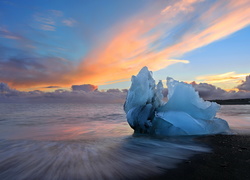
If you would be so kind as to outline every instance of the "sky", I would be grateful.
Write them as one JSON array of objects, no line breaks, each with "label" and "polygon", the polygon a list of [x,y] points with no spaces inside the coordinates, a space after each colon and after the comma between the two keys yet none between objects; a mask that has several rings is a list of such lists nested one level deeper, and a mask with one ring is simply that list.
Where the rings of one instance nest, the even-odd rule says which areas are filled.
[{"label": "sky", "polygon": [[250,0],[154,0],[119,0],[73,0],[32,0],[0,0],[0,82],[6,83],[10,87],[19,91],[31,91],[35,90],[50,91],[58,89],[68,89],[75,85],[91,84],[101,89],[120,89],[129,88],[131,76],[137,74],[142,67],[147,66],[154,74],[156,80],[163,80],[169,76],[181,81],[189,82],[204,83],[227,90],[241,90],[244,83],[249,82],[246,78],[250,73]]}]

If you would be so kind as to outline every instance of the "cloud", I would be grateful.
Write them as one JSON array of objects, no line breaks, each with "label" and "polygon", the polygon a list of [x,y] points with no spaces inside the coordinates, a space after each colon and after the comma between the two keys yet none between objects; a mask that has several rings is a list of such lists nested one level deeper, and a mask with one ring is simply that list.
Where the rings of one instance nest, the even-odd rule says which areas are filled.
[{"label": "cloud", "polygon": [[63,24],[67,26],[72,27],[76,24],[76,20],[75,20],[72,18],[67,18],[69,19],[64,19],[62,22]]},{"label": "cloud", "polygon": [[98,89],[98,86],[93,85],[89,84],[85,84],[81,85],[72,85],[72,87],[71,87],[73,91],[81,91],[90,92],[94,91]]},{"label": "cloud", "polygon": [[25,57],[15,57],[7,59],[3,58],[0,58],[0,81],[7,82],[13,87],[19,88],[30,87],[39,87],[42,85],[51,85],[49,84],[60,85],[71,84],[71,80],[68,79],[68,75],[74,68],[72,63],[62,58],[54,57],[38,57],[32,56],[28,57],[24,56]]},{"label": "cloud", "polygon": [[[250,2],[246,0],[236,1],[230,0],[232,1],[219,1],[213,4],[207,11],[202,13],[202,15],[197,20],[194,28],[192,28],[183,35],[182,41],[172,47],[171,49],[175,49],[180,53],[185,53],[192,50],[203,46],[220,39],[229,35],[249,25],[250,21],[250,17],[249,13],[250,7]],[[199,25],[196,23],[202,23]]]},{"label": "cloud", "polygon": [[[108,89],[107,92],[110,93],[119,93],[122,92],[118,89]],[[126,92],[126,91],[125,90],[125,92]]]},{"label": "cloud", "polygon": [[226,86],[228,83],[228,89],[232,89],[234,87],[230,87],[233,85],[231,84],[237,84],[243,80],[249,73],[246,73],[238,74],[235,72],[226,72],[228,73],[212,75],[208,75],[200,76],[196,78],[197,81],[204,82],[212,84],[219,86]]},{"label": "cloud", "polygon": [[177,1],[175,4],[166,6],[166,8],[164,8],[161,12],[162,15],[171,13],[173,17],[174,16],[178,13],[183,12],[190,12],[194,10],[193,6],[192,5],[196,3],[202,1],[200,0],[183,0],[181,1]]},{"label": "cloud", "polygon": [[200,83],[198,84],[195,82],[190,83],[192,84],[196,91],[198,91],[200,96],[205,99],[211,99],[209,100],[216,99],[224,99],[224,97],[228,92],[222,89],[210,84],[206,83]]},{"label": "cloud", "polygon": [[246,91],[250,91],[250,75],[248,75],[247,77],[246,75],[246,80],[242,82],[243,83],[239,85],[236,87],[240,90]]},{"label": "cloud", "polygon": [[0,102],[4,102],[7,101],[7,102],[11,99],[15,99],[17,97],[21,97],[23,95],[21,91],[16,90],[9,87],[7,83],[0,82]]},{"label": "cloud", "polygon": [[62,17],[63,16],[63,12],[58,10],[49,10],[49,12],[51,12],[54,16],[58,17]]},{"label": "cloud", "polygon": [[[35,40],[33,40],[29,38],[23,34],[20,34],[20,31],[16,29],[14,30],[10,30],[6,27],[4,26],[0,26],[0,38],[4,38],[8,40],[6,41],[0,41],[0,51],[2,51],[3,52],[0,54],[0,58],[3,56],[2,53],[4,53],[11,55],[16,54],[31,54],[35,52],[30,51],[31,49],[33,50],[37,49],[37,46],[45,46],[44,44]],[[11,42],[7,39],[15,41],[11,46],[7,45],[10,44],[5,42]],[[39,34],[40,36],[42,35],[40,34]],[[47,47],[49,47],[48,45]]]},{"label": "cloud", "polygon": [[6,28],[4,27],[0,27],[0,38],[12,39],[17,40],[23,39],[22,36],[19,35],[11,32]]},{"label": "cloud", "polygon": [[215,100],[220,99],[218,100],[233,99],[237,99],[250,98],[250,92],[236,91],[226,91],[220,88],[210,84],[206,83],[201,83],[197,84],[196,82],[193,82],[191,83],[196,90],[197,91],[198,91],[200,96],[205,99],[208,100]]},{"label": "cloud", "polygon": [[[11,88],[5,83],[0,83],[0,102],[47,102],[59,103],[66,102],[89,103],[124,103],[127,93],[127,89],[122,90],[116,89],[108,89],[106,92],[104,91],[101,92],[96,89],[94,91],[93,85],[88,84],[84,85],[76,86],[75,85],[76,89],[72,88],[72,91],[65,90],[61,89],[58,89],[53,92],[44,92],[39,90],[29,91],[30,92],[19,91]],[[235,99],[250,98],[250,92],[244,91],[231,91],[229,92],[210,84],[206,83],[201,83],[197,84],[195,81],[191,83],[194,87],[199,93],[201,97],[207,100],[216,100]],[[164,88],[163,91],[164,97],[166,97],[169,89]]]},{"label": "cloud", "polygon": [[55,31],[56,29],[55,24],[56,26],[56,22],[55,18],[58,16],[55,16],[53,12],[49,11],[49,12],[42,14],[43,13],[38,13],[34,15],[34,19],[37,24],[36,27],[39,29],[46,31]]},{"label": "cloud", "polygon": [[35,22],[35,27],[37,27],[39,29],[46,31],[56,31],[56,28],[59,26],[57,25],[62,25],[62,24],[66,26],[73,27],[77,22],[75,19],[71,18],[65,18],[63,12],[58,10],[48,10],[44,12],[41,12],[34,14],[33,18]]},{"label": "cloud", "polygon": [[1,94],[5,94],[10,92],[14,92],[15,90],[10,88],[8,85],[8,84],[1,82],[0,83],[0,92]]},{"label": "cloud", "polygon": [[48,87],[43,87],[46,88],[62,88],[59,86],[46,86]]},{"label": "cloud", "polygon": [[[125,99],[126,95],[126,92],[117,91],[115,92],[101,92],[97,90],[93,91],[86,91],[86,88],[83,89],[85,90],[76,90],[70,91],[59,89],[53,92],[45,92],[37,90],[26,92],[22,91],[18,91],[10,88],[9,87],[8,85],[4,83],[0,83],[0,102],[31,102],[29,103],[36,102],[47,102],[60,103],[64,102],[91,103],[123,103]],[[84,87],[89,87],[92,85],[88,85],[89,86]]]},{"label": "cloud", "polygon": [[201,47],[225,37],[249,25],[250,21],[250,2],[246,0],[236,1],[231,0],[222,2],[212,1],[207,2],[203,1],[187,0],[177,1],[168,2],[166,8],[162,9],[162,6],[153,6],[135,16],[128,20],[116,25],[111,29],[110,38],[106,41],[100,40],[101,46],[95,48],[82,60],[77,73],[77,77],[71,77],[83,81],[89,83],[102,84],[108,81],[112,81],[129,78],[131,75],[135,74],[145,65],[154,71],[159,70],[175,63],[186,63],[188,61],[178,60],[182,55],[193,50]]},{"label": "cloud", "polygon": [[50,31],[55,31],[56,30],[55,26],[44,24],[42,24],[39,26],[41,30]]},{"label": "cloud", "polygon": [[122,89],[121,91],[125,93],[129,92],[128,91],[128,89]]},{"label": "cloud", "polygon": [[45,24],[50,25],[55,25],[56,24],[54,18],[49,15],[45,14],[47,15],[40,14],[36,14],[34,17],[35,21]]},{"label": "cloud", "polygon": [[48,10],[45,12],[41,12],[34,14],[33,18],[36,24],[35,25],[37,28],[46,31],[55,31],[56,29],[56,25],[58,24],[59,20],[63,15],[63,12],[58,10]]}]

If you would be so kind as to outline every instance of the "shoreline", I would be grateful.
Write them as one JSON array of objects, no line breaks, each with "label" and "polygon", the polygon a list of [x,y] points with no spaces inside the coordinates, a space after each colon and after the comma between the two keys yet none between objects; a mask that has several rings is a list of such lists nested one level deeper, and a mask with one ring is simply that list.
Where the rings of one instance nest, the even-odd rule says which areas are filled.
[{"label": "shoreline", "polygon": [[214,100],[209,100],[207,101],[215,102],[221,105],[250,105],[250,98],[246,98],[244,99],[228,99],[222,100],[218,99]]},{"label": "shoreline", "polygon": [[195,141],[205,144],[212,148],[212,151],[209,153],[198,154],[185,161],[181,163],[174,169],[167,170],[165,173],[156,177],[146,178],[149,179],[156,179],[161,180],[165,179],[172,180],[180,179],[191,180],[198,180],[202,179],[204,180],[219,179],[217,180],[226,179],[237,179],[241,180],[250,179],[250,135],[212,135],[210,136],[204,136],[195,138]]}]

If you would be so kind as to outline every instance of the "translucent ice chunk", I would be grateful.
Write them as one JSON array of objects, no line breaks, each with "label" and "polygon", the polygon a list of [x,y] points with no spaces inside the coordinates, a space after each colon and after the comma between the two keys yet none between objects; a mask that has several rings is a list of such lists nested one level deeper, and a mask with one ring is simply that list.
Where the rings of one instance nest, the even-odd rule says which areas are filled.
[{"label": "translucent ice chunk", "polygon": [[[166,112],[158,112],[154,120],[152,131],[153,131],[152,134],[167,135],[199,135],[212,134],[225,133],[228,131],[229,127],[226,121],[222,119],[218,118],[210,119],[212,120],[196,119],[194,118],[188,114],[184,112],[178,111],[170,111]],[[169,124],[169,128],[167,130],[166,128],[162,128],[162,124],[166,124],[165,123]],[[162,121],[160,125],[157,123],[161,121]]]},{"label": "translucent ice chunk", "polygon": [[156,87],[155,82],[152,76],[152,72],[148,71],[148,67],[144,67],[137,75],[132,77],[132,84],[128,92],[125,104],[124,105],[124,109],[127,115],[127,120],[129,124],[136,132],[170,136],[177,135],[191,135],[212,134],[225,133],[229,131],[229,127],[226,121],[215,117],[220,105],[213,102],[205,101],[201,98],[191,85],[186,83],[177,81],[171,78],[167,78],[168,94],[168,102],[164,104],[162,94],[163,86],[161,80]]},{"label": "translucent ice chunk", "polygon": [[151,103],[153,99],[154,96],[155,82],[152,76],[152,72],[148,71],[148,69],[149,68],[145,67],[141,69],[137,76],[132,76],[132,80],[131,78],[132,83],[127,95],[126,101],[124,105],[124,109],[126,113],[132,108],[135,107],[144,106],[148,103]]},{"label": "translucent ice chunk", "polygon": [[154,117],[155,111],[155,109],[162,105],[162,100],[163,96],[161,92],[163,88],[162,82],[159,82],[156,89],[155,81],[152,76],[152,72],[149,71],[147,67],[143,67],[137,76],[132,76],[132,83],[127,95],[125,104],[124,105],[124,109],[127,115],[127,119],[130,126],[137,132],[139,132],[148,133],[151,126],[151,123]]},{"label": "translucent ice chunk", "polygon": [[182,82],[180,82],[168,77],[167,79],[168,93],[168,101],[165,105],[161,107],[157,110],[161,112],[170,111],[180,111],[185,112],[194,118],[200,119],[204,119],[209,120],[214,118],[216,114],[220,107],[217,103],[213,102],[205,101],[201,98],[199,97],[198,92],[196,92],[192,85]]}]

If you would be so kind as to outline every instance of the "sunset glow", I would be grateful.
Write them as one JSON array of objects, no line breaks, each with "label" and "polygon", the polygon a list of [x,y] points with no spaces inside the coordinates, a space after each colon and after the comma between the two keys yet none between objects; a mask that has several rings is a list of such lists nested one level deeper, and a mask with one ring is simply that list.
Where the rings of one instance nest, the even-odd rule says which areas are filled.
[{"label": "sunset glow", "polygon": [[[76,2],[64,2],[54,4],[36,3],[28,1],[22,4],[18,1],[11,2],[5,1],[0,1],[3,20],[0,25],[0,48],[1,52],[0,67],[0,81],[9,84],[12,88],[25,90],[38,89],[43,90],[44,87],[53,86],[69,89],[71,85],[92,84],[104,89],[113,88],[123,88],[122,83],[130,81],[130,77],[138,72],[143,66],[147,66],[150,70],[155,71],[166,69],[166,74],[162,78],[166,76],[175,76],[182,78],[181,73],[190,69],[190,73],[186,73],[184,81],[194,81],[210,83],[219,87],[227,89],[234,89],[250,72],[244,67],[249,66],[249,36],[242,41],[243,53],[237,55],[239,59],[228,59],[230,66],[226,65],[219,70],[214,68],[217,64],[216,59],[224,57],[215,56],[207,62],[206,57],[209,51],[199,56],[198,60],[194,60],[196,50],[202,47],[206,49],[207,44],[211,49],[220,40],[221,47],[215,49],[222,52],[233,34],[245,28],[249,34],[250,14],[250,4],[248,0],[232,1],[234,0],[224,1],[179,0],[181,1],[145,1],[99,2],[95,4],[90,1]],[[100,10],[100,15],[93,15],[92,9]],[[241,40],[244,35],[239,32],[236,36]],[[69,3],[75,7],[70,10],[66,8]],[[15,10],[24,15],[14,16]],[[231,42],[231,48],[237,49],[236,45]],[[234,55],[233,52],[228,51],[226,55]],[[197,69],[199,63],[199,68],[204,68],[204,72]],[[168,71],[175,71],[175,74],[168,74]],[[195,66],[198,71],[194,74]],[[192,56],[186,55],[193,52]],[[177,63],[184,66],[176,66]]]}]

